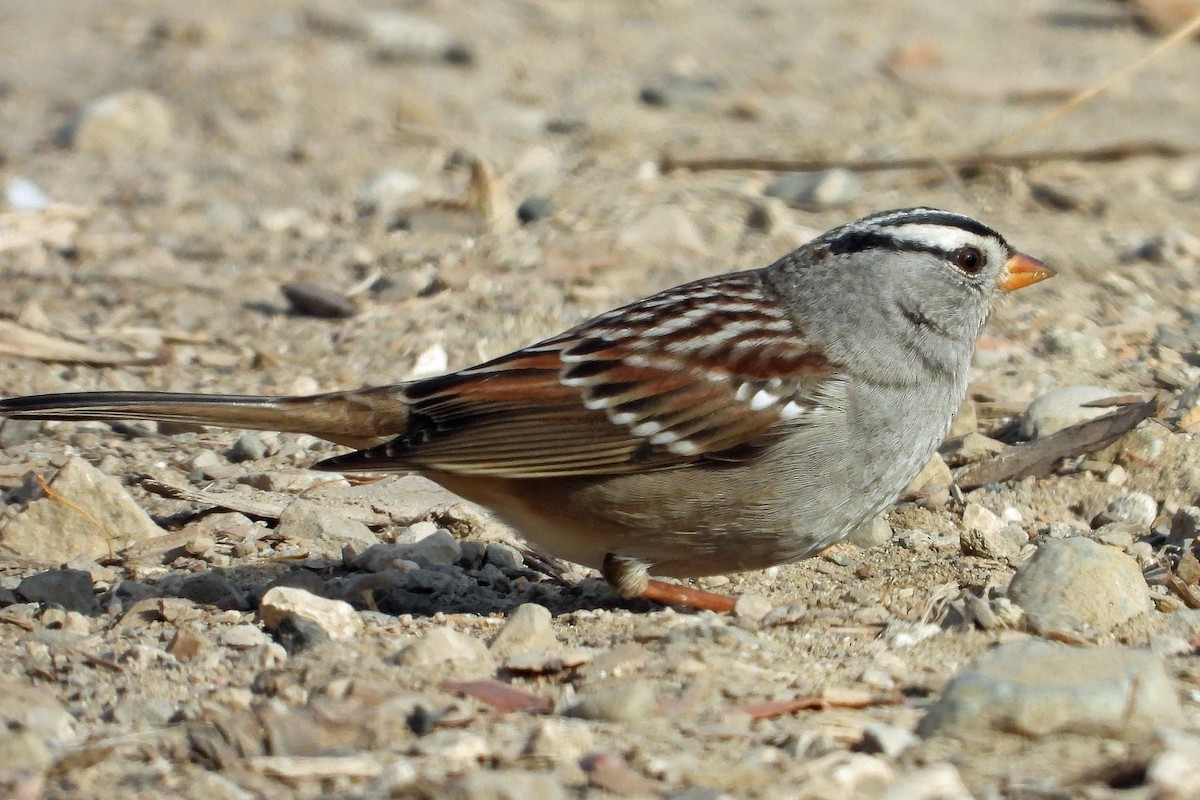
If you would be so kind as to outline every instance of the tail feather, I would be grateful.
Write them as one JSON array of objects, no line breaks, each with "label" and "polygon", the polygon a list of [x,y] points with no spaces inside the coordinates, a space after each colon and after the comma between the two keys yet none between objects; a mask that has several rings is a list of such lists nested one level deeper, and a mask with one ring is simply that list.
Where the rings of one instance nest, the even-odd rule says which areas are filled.
[{"label": "tail feather", "polygon": [[142,391],[65,393],[37,395],[0,400],[0,415],[18,419],[91,420],[137,419],[210,425],[222,427],[304,433],[360,449],[384,443],[407,430],[409,416],[408,403],[400,386],[384,386],[366,389],[296,397],[147,392]]}]

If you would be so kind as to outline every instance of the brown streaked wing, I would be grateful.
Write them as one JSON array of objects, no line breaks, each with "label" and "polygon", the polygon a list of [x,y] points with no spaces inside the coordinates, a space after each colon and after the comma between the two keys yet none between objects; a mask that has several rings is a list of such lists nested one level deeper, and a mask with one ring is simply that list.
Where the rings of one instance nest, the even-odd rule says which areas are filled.
[{"label": "brown streaked wing", "polygon": [[724,459],[770,443],[790,424],[803,424],[815,391],[832,376],[832,366],[797,334],[790,320],[764,293],[757,273],[738,273],[686,284],[600,316],[554,338],[462,372],[409,384],[404,391],[413,406],[410,431],[383,446],[333,459],[323,466],[343,470],[425,469],[516,478],[609,474],[677,467],[705,458]]}]

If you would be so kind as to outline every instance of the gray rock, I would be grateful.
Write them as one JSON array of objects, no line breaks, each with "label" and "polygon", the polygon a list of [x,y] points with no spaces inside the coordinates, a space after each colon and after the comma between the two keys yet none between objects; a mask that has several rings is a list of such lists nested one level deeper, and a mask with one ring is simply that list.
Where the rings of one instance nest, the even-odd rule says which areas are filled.
[{"label": "gray rock", "polygon": [[523,566],[524,562],[522,555],[515,548],[500,542],[489,542],[484,552],[484,562],[503,569],[507,568],[514,569]]},{"label": "gray rock", "polygon": [[521,653],[553,653],[561,649],[551,626],[551,614],[548,609],[534,603],[527,603],[519,606],[511,612],[505,623],[490,644],[491,652],[501,658]]},{"label": "gray rock", "polygon": [[1107,348],[1097,337],[1086,332],[1061,328],[1050,328],[1042,334],[1042,345],[1047,353],[1062,356],[1074,362],[1087,364],[1102,363],[1108,356]]},{"label": "gray rock", "polygon": [[305,543],[316,552],[339,554],[346,544],[363,550],[379,542],[379,538],[366,525],[349,519],[318,502],[298,497],[285,508],[279,519],[278,533]]},{"label": "gray rock", "polygon": [[1052,390],[1038,397],[1027,409],[1020,421],[1020,433],[1026,439],[1042,438],[1070,426],[1110,413],[1114,409],[1085,407],[1089,403],[1120,395],[1118,391],[1092,386],[1071,386]]},{"label": "gray rock", "polygon": [[411,544],[400,544],[396,545],[398,557],[424,565],[433,564],[454,564],[461,558],[462,552],[460,543],[447,529],[438,528],[433,533]]},{"label": "gray rock", "polygon": [[1017,571],[1009,588],[1008,596],[1024,610],[1030,627],[1037,632],[1105,632],[1126,621],[1152,609],[1148,588],[1136,561],[1119,550],[1080,537],[1047,541],[1040,546],[1034,556]]},{"label": "gray rock", "polygon": [[450,800],[529,800],[534,797],[540,800],[565,800],[567,795],[561,783],[553,774],[511,769],[477,771],[456,780],[436,795]]},{"label": "gray rock", "polygon": [[1200,507],[1194,506],[1185,506],[1178,509],[1172,517],[1168,543],[1176,546],[1187,547],[1189,541],[1194,541],[1200,534]]},{"label": "gray rock", "polygon": [[0,681],[0,731],[17,726],[29,729],[48,744],[57,747],[65,746],[75,741],[78,734],[76,721],[45,687],[36,687],[23,680],[10,676],[1,676]]},{"label": "gray rock", "polygon": [[863,549],[885,545],[892,540],[894,532],[890,523],[885,516],[877,516],[863,523],[850,534],[847,540],[851,543]]},{"label": "gray rock", "polygon": [[37,420],[2,419],[0,423],[0,449],[6,449],[11,448],[30,440],[40,432],[42,422]]},{"label": "gray rock", "polygon": [[143,90],[127,90],[103,96],[94,100],[81,110],[65,131],[66,142],[76,150],[114,155],[143,155],[148,151],[161,151],[169,146],[173,137],[172,113],[166,102],[159,95]]},{"label": "gray rock", "polygon": [[249,650],[270,643],[269,637],[257,626],[250,624],[239,624],[220,629],[216,637],[219,644],[237,650]]},{"label": "gray rock", "polygon": [[1182,609],[1169,615],[1163,633],[1165,635],[1182,638],[1190,641],[1200,636],[1200,609]]},{"label": "gray rock", "polygon": [[228,610],[239,610],[248,608],[248,600],[245,592],[226,576],[216,570],[194,574],[181,581],[176,590],[177,595],[199,604],[212,606]]},{"label": "gray rock", "polygon": [[261,437],[253,433],[243,433],[237,439],[228,454],[229,460],[236,463],[259,460],[265,457],[267,450],[266,446]]},{"label": "gray rock", "polygon": [[569,711],[572,716],[595,721],[627,722],[654,716],[657,712],[655,692],[651,684],[644,681],[632,681],[597,689],[589,690],[581,693],[577,702]]},{"label": "gray rock", "polygon": [[436,533],[439,529],[437,524],[429,520],[421,520],[411,524],[397,535],[395,541],[399,544],[411,544],[419,542],[427,537]]},{"label": "gray rock", "polygon": [[[338,478],[328,473],[306,469],[270,469],[259,472],[251,472],[239,477],[237,482],[263,491],[281,493],[299,493],[316,487],[338,482]],[[286,454],[290,446],[297,449],[293,452],[303,452],[305,447],[298,442],[292,442],[280,449],[280,454]]]},{"label": "gray rock", "polygon": [[265,593],[260,601],[259,614],[267,630],[275,630],[286,617],[292,617],[308,621],[317,626],[332,641],[353,639],[362,629],[363,622],[352,606],[344,601],[324,598],[299,588],[276,586]]},{"label": "gray rock", "polygon": [[50,484],[52,490],[61,500],[47,497],[30,502],[27,507],[8,523],[0,534],[0,548],[25,558],[54,563],[64,563],[81,556],[93,559],[110,556],[132,543],[165,534],[140,507],[119,482],[77,457],[72,457],[63,466]]},{"label": "gray rock", "polygon": [[1146,534],[1146,528],[1139,524],[1124,522],[1111,522],[1100,527],[1090,534],[1090,538],[1100,543],[1121,549],[1127,552],[1137,539]]},{"label": "gray rock", "polygon": [[854,173],[848,170],[837,168],[816,172],[795,172],[782,175],[769,185],[765,192],[766,196],[779,198],[789,205],[812,210],[820,210],[844,206],[856,200],[863,192],[863,181]]},{"label": "gray rock", "polygon": [[966,555],[999,560],[1015,561],[1028,541],[1028,534],[1017,524],[1006,524],[994,529],[980,530],[966,529],[960,535],[961,551]]},{"label": "gray rock", "polygon": [[1181,725],[1183,716],[1174,686],[1159,657],[1147,651],[1112,647],[1083,649],[1032,639],[1007,643],[986,654],[952,680],[918,726],[918,734],[926,736],[970,729],[995,729],[1036,737],[1061,732],[1115,736],[1137,736],[1161,726]]},{"label": "gray rock", "polygon": [[1114,499],[1093,521],[1093,526],[1097,527],[1118,522],[1131,524],[1140,526],[1144,531],[1148,531],[1158,514],[1158,503],[1149,495],[1139,492],[1132,492]]},{"label": "gray rock", "polygon": [[75,611],[86,614],[94,613],[99,607],[95,599],[90,573],[76,569],[58,569],[35,574],[23,579],[17,587],[17,592],[30,601],[56,605],[70,611]]}]

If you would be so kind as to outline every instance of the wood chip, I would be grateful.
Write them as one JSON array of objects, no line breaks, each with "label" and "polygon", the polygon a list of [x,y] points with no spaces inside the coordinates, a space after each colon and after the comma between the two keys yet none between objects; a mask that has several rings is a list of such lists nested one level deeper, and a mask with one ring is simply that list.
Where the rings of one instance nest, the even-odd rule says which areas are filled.
[{"label": "wood chip", "polygon": [[35,331],[8,320],[0,320],[0,356],[8,356],[55,363],[77,363],[98,366],[131,365],[161,363],[162,353],[104,352],[82,344]]},{"label": "wood chip", "polygon": [[441,684],[442,690],[466,697],[470,697],[502,712],[512,712],[527,711],[537,713],[548,713],[554,708],[551,699],[531,694],[511,685],[495,679],[488,678],[478,680],[454,682],[445,682]]},{"label": "wood chip", "polygon": [[[260,491],[255,492],[239,491],[207,491],[172,484],[147,476],[142,476],[139,480],[140,485],[148,492],[164,497],[192,502],[229,511],[235,511],[257,519],[278,520],[285,510],[296,498],[296,494]],[[370,526],[383,526],[390,522],[389,516],[349,503],[342,504],[327,498],[321,498],[346,518]]]},{"label": "wood chip", "polygon": [[743,704],[731,707],[732,711],[746,715],[755,720],[771,718],[808,710],[821,710],[834,708],[851,709],[863,709],[876,706],[889,705],[901,705],[905,702],[902,695],[886,695],[882,696],[854,691],[832,691],[820,696],[803,696],[794,698]]}]

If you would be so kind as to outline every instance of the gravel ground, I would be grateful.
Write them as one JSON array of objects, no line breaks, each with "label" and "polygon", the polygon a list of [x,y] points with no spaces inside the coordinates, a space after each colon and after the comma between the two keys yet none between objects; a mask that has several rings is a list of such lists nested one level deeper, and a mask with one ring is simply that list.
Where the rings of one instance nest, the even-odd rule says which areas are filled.
[{"label": "gravel ground", "polygon": [[[295,393],[379,383],[468,366],[651,291],[706,274],[763,265],[823,229],[877,209],[926,203],[978,215],[1061,275],[1012,299],[992,319],[945,460],[955,468],[1103,412],[1082,405],[1099,397],[1159,394],[1163,410],[1108,447],[1058,463],[1052,473],[953,493],[943,465],[877,525],[814,560],[698,584],[742,597],[727,617],[617,600],[594,574],[526,552],[516,534],[415,476],[354,484],[304,468],[336,448],[308,437],[130,425],[6,423],[0,430],[0,782],[7,797],[779,798],[1200,798],[1200,549],[1200,157],[1143,156],[1106,163],[1058,161],[1031,167],[803,174],[659,169],[662,154],[858,159],[969,153],[991,144],[1155,45],[1129,5],[1093,0],[783,2],[516,0],[493,2],[6,0],[0,7],[0,255],[0,394],[126,388]],[[1200,48],[1193,41],[1017,145],[1020,151],[1151,141],[1195,148],[1200,127]]]}]

